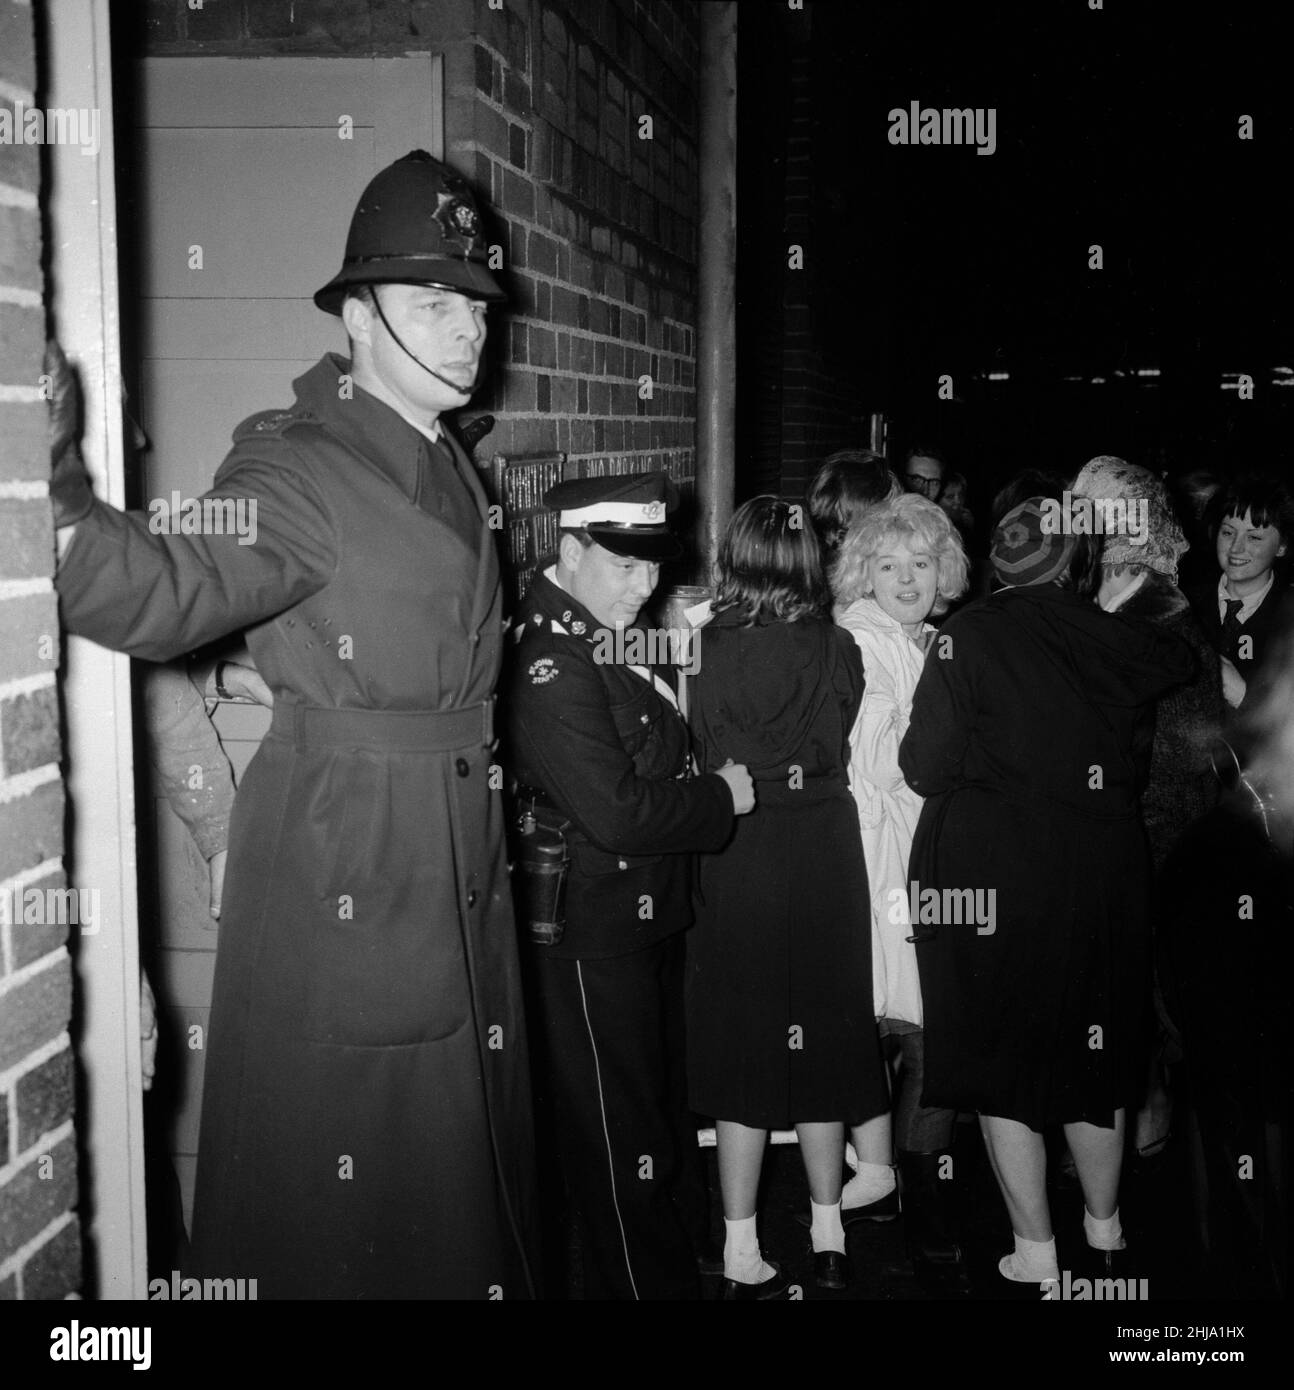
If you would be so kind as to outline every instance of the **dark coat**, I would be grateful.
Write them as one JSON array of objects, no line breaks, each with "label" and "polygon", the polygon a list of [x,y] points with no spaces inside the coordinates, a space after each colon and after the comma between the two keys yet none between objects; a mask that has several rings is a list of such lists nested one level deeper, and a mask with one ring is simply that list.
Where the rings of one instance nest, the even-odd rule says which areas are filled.
[{"label": "dark coat", "polygon": [[436,446],[372,395],[338,398],[342,359],[325,358],[296,382],[296,406],[244,422],[212,492],[256,500],[257,542],[244,546],[231,536],[151,535],[145,518],[99,505],[79,526],[57,578],[68,628],[145,659],[167,659],[240,627],[276,701],[273,724],[239,788],[233,815],[205,1076],[195,1210],[194,1266],[201,1275],[258,1278],[261,1297],[476,1298],[527,1296],[533,1148],[528,1072],[500,795],[489,790],[489,715],[502,641],[499,571],[483,493],[461,448]]},{"label": "dark coat", "polygon": [[947,621],[925,665],[898,761],[911,788],[926,798],[909,862],[911,877],[924,889],[993,892],[991,922],[959,925],[951,898],[942,922],[919,924],[918,958],[926,1016],[926,1105],[962,1108],[1021,1121],[1033,1127],[1079,1120],[1108,1125],[1114,1110],[1133,1102],[1145,1070],[1141,1047],[1150,997],[1147,845],[1136,815],[1139,780],[1132,738],[1142,706],[1192,675],[1192,655],[1181,639],[1153,625],[1101,609],[1067,591],[1047,585],[1010,589],[967,607]]},{"label": "dark coat", "polygon": [[748,627],[730,610],[720,614],[700,632],[701,667],[692,688],[692,715],[701,765],[710,770],[729,760],[747,764],[756,783],[756,809],[739,820],[730,845],[700,860],[701,907],[689,945],[687,1004],[690,1101],[697,1112],[759,1128],[781,1128],[797,1122],[865,1120],[888,1106],[872,1001],[870,901],[856,806],[848,784],[849,735],[864,691],[861,655],[851,634],[824,620],[758,623]]},{"label": "dark coat", "polygon": [[[607,633],[592,615],[542,572],[534,578],[519,615],[518,640],[508,711],[513,770],[517,780],[573,821],[565,933],[559,945],[542,948],[554,958],[605,959],[643,949],[692,924],[693,851],[719,848],[732,832],[734,802],[724,780],[715,775],[687,778],[691,739],[677,707],[654,682],[622,662],[598,660],[608,650]],[[662,668],[655,678],[667,685],[671,673]]]},{"label": "dark coat", "polygon": [[1149,570],[1142,584],[1119,609],[1120,613],[1157,624],[1181,637],[1192,649],[1197,663],[1193,679],[1164,693],[1154,706],[1154,729],[1148,783],[1141,799],[1142,816],[1150,843],[1153,863],[1157,870],[1183,829],[1210,810],[1217,800],[1217,786],[1210,755],[1212,744],[1222,729],[1226,714],[1222,691],[1218,654],[1208,641],[1184,594],[1164,576]]}]

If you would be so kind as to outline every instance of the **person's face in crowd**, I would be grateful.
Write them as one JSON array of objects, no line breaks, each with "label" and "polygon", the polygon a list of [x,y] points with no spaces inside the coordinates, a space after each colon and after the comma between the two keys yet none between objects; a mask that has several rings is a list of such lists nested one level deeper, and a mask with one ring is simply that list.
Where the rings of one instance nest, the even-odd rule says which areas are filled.
[{"label": "person's face in crowd", "polygon": [[966,505],[966,485],[961,482],[951,482],[941,490],[938,502],[948,510],[964,509]]},{"label": "person's face in crowd", "polygon": [[[343,313],[354,348],[356,381],[415,419],[434,420],[441,412],[465,406],[476,384],[477,370],[486,338],[486,303],[449,289],[409,284],[381,284],[372,288],[392,329],[408,350],[406,354],[388,331],[375,307],[355,299],[347,299]],[[410,352],[445,381],[440,381],[408,356]]]},{"label": "person's face in crowd", "polygon": [[1230,592],[1237,598],[1244,598],[1262,588],[1266,583],[1275,559],[1285,553],[1286,547],[1276,526],[1253,526],[1250,512],[1246,512],[1243,518],[1232,515],[1223,519],[1218,532],[1216,553]]},{"label": "person's face in crowd", "polygon": [[879,551],[870,562],[869,575],[875,600],[884,612],[901,624],[910,635],[919,635],[923,622],[932,609],[937,593],[938,566],[936,557],[927,551],[911,549],[907,541],[899,537],[885,537]]},{"label": "person's face in crowd", "polygon": [[562,586],[604,626],[611,628],[632,625],[655,589],[659,578],[660,563],[616,554],[596,543],[585,548],[573,536],[564,536],[561,549]]},{"label": "person's face in crowd", "polygon": [[929,501],[938,501],[942,489],[943,467],[939,460],[920,455],[916,455],[907,462],[904,480],[904,485],[907,491],[924,495]]}]

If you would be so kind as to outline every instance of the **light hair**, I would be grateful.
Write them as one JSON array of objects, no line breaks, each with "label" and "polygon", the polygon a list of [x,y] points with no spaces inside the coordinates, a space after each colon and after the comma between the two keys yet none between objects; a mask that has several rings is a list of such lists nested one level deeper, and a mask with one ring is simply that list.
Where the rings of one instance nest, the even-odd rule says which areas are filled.
[{"label": "light hair", "polygon": [[849,528],[831,572],[831,582],[836,604],[846,605],[875,593],[870,566],[889,539],[900,540],[935,557],[937,568],[936,598],[931,612],[940,615],[967,590],[968,563],[961,537],[943,508],[917,494],[905,494],[866,513]]}]

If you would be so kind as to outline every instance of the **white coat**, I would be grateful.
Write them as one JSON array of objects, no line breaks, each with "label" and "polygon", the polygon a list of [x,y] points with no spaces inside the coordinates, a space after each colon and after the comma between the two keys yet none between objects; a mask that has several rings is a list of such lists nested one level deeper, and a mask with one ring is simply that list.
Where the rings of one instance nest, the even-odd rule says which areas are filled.
[{"label": "white coat", "polygon": [[899,1019],[921,1026],[923,1017],[916,953],[910,942],[908,860],[923,799],[909,788],[898,765],[898,747],[908,727],[914,692],[924,664],[923,651],[872,598],[861,598],[836,613],[838,623],[851,632],[861,651],[865,681],[862,704],[850,736],[850,781],[858,812],[870,890],[874,1005],[876,1017]]}]

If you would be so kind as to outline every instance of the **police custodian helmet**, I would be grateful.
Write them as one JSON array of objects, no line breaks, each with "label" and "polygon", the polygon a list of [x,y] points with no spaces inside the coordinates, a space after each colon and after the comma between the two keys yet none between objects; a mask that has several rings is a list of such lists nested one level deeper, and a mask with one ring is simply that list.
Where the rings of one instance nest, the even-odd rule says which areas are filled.
[{"label": "police custodian helmet", "polygon": [[617,555],[654,561],[677,559],[683,550],[668,526],[668,514],[676,509],[680,497],[670,478],[660,471],[569,480],[550,488],[543,498],[546,507],[559,511],[559,528],[585,531],[598,544]]},{"label": "police custodian helmet", "polygon": [[415,150],[378,173],[365,188],[352,218],[341,271],[313,296],[318,308],[338,316],[347,290],[354,286],[395,282],[436,285],[480,300],[501,301],[507,297],[487,268],[488,255],[475,202],[464,177],[423,150]]}]

